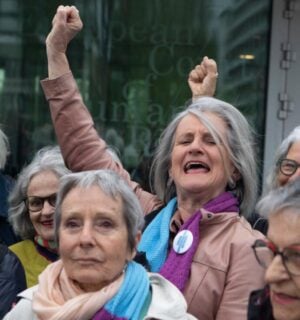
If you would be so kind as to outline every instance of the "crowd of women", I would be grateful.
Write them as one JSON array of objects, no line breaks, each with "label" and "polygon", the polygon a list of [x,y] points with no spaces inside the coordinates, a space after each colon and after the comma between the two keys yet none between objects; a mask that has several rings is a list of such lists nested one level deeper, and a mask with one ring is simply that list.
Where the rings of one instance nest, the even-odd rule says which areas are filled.
[{"label": "crowd of women", "polygon": [[[4,259],[15,259],[2,268],[4,282],[22,279],[9,290],[0,288],[0,294],[7,297],[5,303],[0,302],[3,319],[189,319],[224,320],[259,319],[300,320],[300,182],[297,178],[300,174],[300,127],[296,128],[281,144],[269,177],[267,192],[257,204],[257,174],[253,133],[245,117],[232,104],[210,97],[214,94],[217,76],[217,66],[213,60],[206,58],[190,73],[188,81],[193,95],[192,101],[186,109],[176,114],[162,133],[151,168],[152,193],[143,190],[130,176],[109,149],[94,127],[93,120],[84,103],[72,74],[66,54],[68,44],[83,27],[78,10],[72,6],[59,6],[52,22],[52,28],[47,38],[48,78],[41,82],[50,110],[59,147],[46,147],[39,151],[30,164],[21,171],[9,197],[8,218],[15,232],[23,240],[11,246],[4,254]],[[258,221],[268,222],[268,227],[258,228]],[[253,217],[259,217],[252,226]]]}]

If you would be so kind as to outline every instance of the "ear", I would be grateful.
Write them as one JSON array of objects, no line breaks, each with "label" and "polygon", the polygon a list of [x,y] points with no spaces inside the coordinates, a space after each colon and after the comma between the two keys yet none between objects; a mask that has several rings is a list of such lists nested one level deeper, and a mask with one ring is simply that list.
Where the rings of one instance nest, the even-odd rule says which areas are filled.
[{"label": "ear", "polygon": [[142,233],[141,231],[138,231],[136,236],[135,239],[135,247],[137,247],[141,239]]},{"label": "ear", "polygon": [[232,175],[232,179],[236,182],[241,179],[241,175],[237,168],[234,168]]},{"label": "ear", "polygon": [[142,233],[141,231],[138,231],[135,237],[135,246],[131,253],[129,255],[130,258],[127,260],[129,261],[133,260],[136,254],[137,249],[136,251],[136,249],[141,239]]}]

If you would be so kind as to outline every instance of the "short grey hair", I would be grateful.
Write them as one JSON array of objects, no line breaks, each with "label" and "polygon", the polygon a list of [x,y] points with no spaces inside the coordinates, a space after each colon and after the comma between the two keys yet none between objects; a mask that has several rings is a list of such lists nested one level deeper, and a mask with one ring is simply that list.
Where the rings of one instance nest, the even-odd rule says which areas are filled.
[{"label": "short grey hair", "polygon": [[57,241],[59,242],[59,230],[61,222],[62,210],[62,204],[65,198],[71,190],[77,188],[77,187],[87,189],[93,186],[97,186],[108,196],[113,199],[120,197],[123,205],[123,211],[119,214],[123,215],[126,225],[128,233],[128,244],[132,251],[136,248],[135,238],[138,232],[142,230],[144,223],[144,218],[142,209],[138,199],[127,183],[116,173],[110,170],[102,170],[93,170],[70,174],[61,178],[59,190],[57,198],[55,220],[55,236]]},{"label": "short grey hair", "polygon": [[286,185],[287,186],[277,188],[270,191],[258,202],[256,208],[259,214],[267,218],[271,215],[279,212],[285,209],[297,209],[293,211],[300,216],[300,178],[298,178],[293,181]]},{"label": "short grey hair", "polygon": [[300,141],[300,126],[296,126],[292,131],[282,142],[276,152],[274,162],[271,169],[266,181],[266,190],[269,191],[271,190],[279,187],[278,181],[278,177],[279,171],[280,169],[278,164],[280,160],[286,158],[287,155],[290,149],[294,143]]},{"label": "short grey hair", "polygon": [[15,185],[8,199],[9,205],[8,218],[16,234],[17,234],[23,239],[33,239],[36,233],[32,223],[30,219],[29,214],[24,201],[27,197],[27,192],[30,181],[35,175],[44,171],[52,171],[58,178],[70,172],[70,171],[65,165],[62,155],[58,146],[48,146],[39,150],[34,157],[30,164],[23,168],[18,177]]},{"label": "short grey hair", "polygon": [[10,154],[10,150],[9,141],[7,137],[4,132],[3,132],[0,127],[0,151],[1,149],[0,156],[0,170],[3,170],[5,167],[8,155]]},{"label": "short grey hair", "polygon": [[[256,158],[254,148],[254,137],[253,132],[248,122],[241,112],[233,106],[221,100],[210,97],[202,97],[193,102],[187,109],[177,114],[161,135],[159,144],[156,151],[151,169],[152,183],[152,188],[161,200],[168,202],[172,197],[176,196],[176,189],[174,183],[170,183],[169,176],[169,171],[171,163],[171,155],[174,144],[175,134],[180,121],[189,114],[196,116],[209,130],[217,143],[222,142],[227,150],[231,161],[239,173],[240,177],[232,191],[234,191],[240,202],[240,214],[247,217],[253,210],[257,196],[257,171]],[[227,126],[227,144],[224,137],[222,137],[219,130],[213,125],[205,115],[206,111],[213,113],[224,121]],[[229,176],[228,190],[233,188],[229,186],[233,184]]]}]

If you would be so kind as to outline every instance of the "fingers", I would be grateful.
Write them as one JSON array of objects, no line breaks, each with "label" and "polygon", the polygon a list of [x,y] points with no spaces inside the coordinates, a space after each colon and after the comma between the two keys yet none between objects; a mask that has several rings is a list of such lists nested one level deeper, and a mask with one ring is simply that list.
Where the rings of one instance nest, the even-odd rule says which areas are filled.
[{"label": "fingers", "polygon": [[218,74],[217,71],[217,65],[215,61],[205,56],[200,64],[196,65],[194,69],[189,73],[188,83],[193,95],[193,99],[197,97],[204,96],[213,96],[215,92]]},{"label": "fingers", "polygon": [[204,65],[202,64],[198,65],[196,65],[194,69],[190,72],[189,76],[189,80],[196,82],[200,82],[204,79],[207,74],[207,71]]},{"label": "fingers", "polygon": [[67,16],[68,22],[73,22],[79,20],[80,20],[79,13],[78,9],[74,6],[66,6],[67,8]]},{"label": "fingers", "polygon": [[209,76],[214,77],[218,77],[217,65],[214,59],[209,59],[206,55],[203,59],[201,64],[206,71],[206,74]]},{"label": "fingers", "polygon": [[61,22],[65,22],[66,20],[66,13],[64,9],[64,6],[60,5],[57,9],[56,13],[52,21],[52,25],[54,26],[56,24]]},{"label": "fingers", "polygon": [[52,24],[57,23],[55,22],[73,23],[80,19],[79,13],[78,9],[74,6],[65,6],[61,5],[59,6],[58,7],[56,13],[53,19]]}]

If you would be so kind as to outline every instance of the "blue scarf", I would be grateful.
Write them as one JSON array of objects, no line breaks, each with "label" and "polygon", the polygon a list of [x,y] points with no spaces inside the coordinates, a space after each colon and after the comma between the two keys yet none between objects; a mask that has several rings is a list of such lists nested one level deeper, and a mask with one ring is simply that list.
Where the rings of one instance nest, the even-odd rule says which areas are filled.
[{"label": "blue scarf", "polygon": [[158,272],[165,261],[168,253],[169,239],[170,230],[169,227],[171,219],[176,210],[177,206],[177,199],[173,197],[168,203],[166,207],[164,207],[143,232],[142,238],[138,246],[138,252],[146,252],[147,259],[150,265],[151,272]]},{"label": "blue scarf", "polygon": [[125,277],[123,282],[119,290],[115,296],[101,309],[94,315],[93,320],[134,320],[138,320],[145,304],[150,291],[150,282],[146,271],[143,266],[133,261],[128,263],[125,273]]}]

